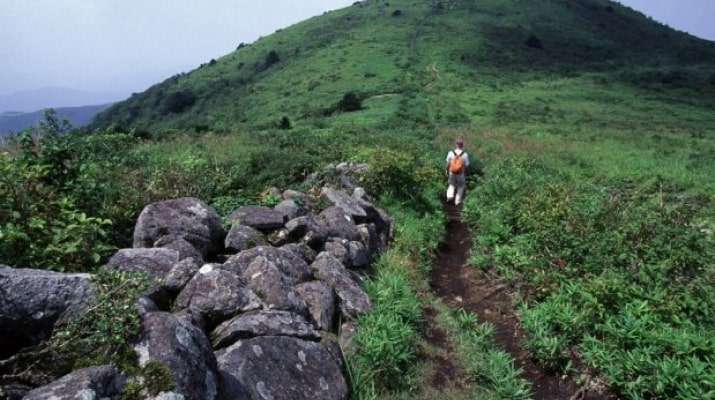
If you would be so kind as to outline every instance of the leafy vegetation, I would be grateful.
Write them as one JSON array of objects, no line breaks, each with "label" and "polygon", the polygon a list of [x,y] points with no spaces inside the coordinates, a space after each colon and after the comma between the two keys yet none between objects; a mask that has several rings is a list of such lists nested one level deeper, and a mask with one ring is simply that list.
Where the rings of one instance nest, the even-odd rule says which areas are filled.
[{"label": "leafy vegetation", "polygon": [[[713,298],[715,209],[715,113],[715,45],[658,24],[615,2],[600,0],[522,2],[518,0],[379,1],[359,4],[296,24],[197,68],[163,81],[100,114],[88,130],[75,131],[50,113],[43,124],[5,142],[0,153],[0,261],[7,264],[65,271],[95,271],[114,248],[127,246],[137,214],[151,201],[196,195],[226,215],[237,205],[262,200],[261,193],[270,186],[312,189],[307,178],[327,164],[352,160],[372,165],[361,182],[396,219],[396,237],[368,285],[376,310],[361,319],[350,363],[355,398],[406,398],[418,379],[419,311],[414,300],[425,292],[426,274],[444,222],[437,205],[444,151],[455,136],[463,136],[475,164],[462,215],[476,233],[470,260],[475,267],[494,269],[512,285],[533,358],[557,373],[589,373],[605,380],[623,399],[714,397]],[[494,395],[523,397],[529,391],[502,353],[488,345],[489,325],[474,325],[470,314],[445,314],[466,355],[460,363]],[[474,369],[487,363],[488,371]]]},{"label": "leafy vegetation", "polygon": [[136,368],[134,351],[131,344],[138,334],[141,319],[136,306],[136,298],[151,286],[144,274],[128,273],[115,270],[102,269],[92,276],[92,298],[87,300],[88,310],[79,317],[57,322],[49,340],[35,347],[26,349],[0,362],[4,372],[11,371],[23,380],[41,385],[47,383],[76,369],[91,366],[110,364],[139,377],[142,372]]}]

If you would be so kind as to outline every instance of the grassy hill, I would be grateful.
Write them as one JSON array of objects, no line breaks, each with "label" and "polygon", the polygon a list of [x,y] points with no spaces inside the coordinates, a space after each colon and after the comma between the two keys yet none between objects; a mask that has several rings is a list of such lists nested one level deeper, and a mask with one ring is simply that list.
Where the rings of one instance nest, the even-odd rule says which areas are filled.
[{"label": "grassy hill", "polygon": [[[206,131],[225,131],[247,126],[273,126],[284,116],[297,123],[314,123],[332,112],[344,94],[354,91],[364,102],[366,109],[357,116],[363,123],[385,122],[405,108],[430,106],[430,113],[422,113],[427,122],[468,122],[499,124],[511,118],[514,109],[522,109],[520,119],[527,110],[539,114],[539,119],[583,118],[584,99],[603,98],[606,92],[617,96],[650,97],[674,89],[692,98],[692,102],[711,105],[715,79],[709,66],[715,61],[715,51],[711,43],[674,31],[616,3],[596,0],[531,2],[514,0],[506,1],[369,1],[307,20],[249,44],[243,44],[232,54],[210,61],[194,71],[171,78],[111,108],[96,119],[95,126],[107,126],[111,123],[148,130],[171,129]],[[549,94],[538,100],[529,95],[526,85]]]},{"label": "grassy hill", "polygon": [[[407,321],[389,307],[433,302],[425,277],[445,223],[437,198],[443,195],[443,158],[454,136],[462,135],[475,162],[461,216],[475,232],[469,263],[509,288],[528,339],[524,345],[546,371],[608,386],[622,399],[714,397],[715,265],[715,44],[673,30],[619,4],[608,0],[435,0],[364,1],[282,29],[187,73],[167,79],[97,115],[86,135],[49,135],[45,138],[22,137],[0,154],[0,215],[6,231],[0,231],[0,261],[13,265],[35,264],[48,269],[81,270],[107,255],[112,246],[127,246],[136,215],[150,201],[196,195],[226,215],[238,204],[274,202],[266,187],[317,189],[304,179],[330,162],[367,161],[372,167],[361,182],[398,221],[393,247],[376,268],[376,314],[359,321],[358,354],[349,356],[354,398],[430,398],[419,382],[428,382],[417,356],[419,321],[412,311]],[[476,387],[466,398],[529,398],[523,383],[501,381],[502,371],[519,376],[510,363],[464,367]],[[472,316],[448,310],[438,317],[457,321],[445,333],[465,348],[487,348],[476,341],[489,336],[487,323],[475,328]],[[449,354],[459,366],[473,359],[505,359],[490,350],[489,357]],[[74,236],[79,235],[90,250],[78,251]],[[18,190],[4,183],[21,181],[26,189]],[[320,173],[317,185],[336,177]]]}]

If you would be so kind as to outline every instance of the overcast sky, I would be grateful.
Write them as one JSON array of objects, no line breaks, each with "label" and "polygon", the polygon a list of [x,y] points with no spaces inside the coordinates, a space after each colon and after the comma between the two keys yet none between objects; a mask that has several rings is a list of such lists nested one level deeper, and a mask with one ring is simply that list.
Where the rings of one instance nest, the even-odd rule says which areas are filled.
[{"label": "overcast sky", "polygon": [[[127,93],[139,91],[178,72],[188,71],[210,60],[231,52],[241,43],[251,43],[259,38],[328,10],[344,8],[356,0],[0,0],[0,94],[57,86],[89,91]],[[625,4],[670,26],[710,40],[715,40],[715,0],[620,0]]]}]

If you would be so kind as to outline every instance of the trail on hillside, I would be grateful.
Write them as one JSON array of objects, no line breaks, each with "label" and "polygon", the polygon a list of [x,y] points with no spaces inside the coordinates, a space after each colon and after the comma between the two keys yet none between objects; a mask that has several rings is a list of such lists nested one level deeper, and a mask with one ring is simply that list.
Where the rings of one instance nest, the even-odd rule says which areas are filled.
[{"label": "trail on hillside", "polygon": [[[456,308],[461,308],[476,314],[480,323],[489,322],[496,326],[494,341],[511,355],[517,366],[523,371],[522,376],[532,383],[532,398],[536,400],[593,400],[610,398],[597,390],[587,390],[586,386],[578,385],[573,379],[548,372],[532,360],[529,352],[523,347],[524,335],[514,309],[511,297],[511,288],[503,283],[495,276],[478,268],[466,264],[472,241],[471,232],[461,220],[459,209],[455,205],[443,204],[448,220],[444,237],[435,256],[430,278],[430,284],[434,293],[443,303]],[[464,378],[450,360],[429,360],[436,364],[432,385],[439,388],[460,386]],[[425,337],[435,346],[450,346],[430,312],[426,312],[427,327]],[[451,352],[452,348],[445,348]]]}]

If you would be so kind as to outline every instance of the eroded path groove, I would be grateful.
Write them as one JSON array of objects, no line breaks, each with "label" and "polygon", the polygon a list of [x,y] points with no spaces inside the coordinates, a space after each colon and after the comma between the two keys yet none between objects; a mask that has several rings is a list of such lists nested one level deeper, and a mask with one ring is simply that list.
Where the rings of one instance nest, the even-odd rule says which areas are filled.
[{"label": "eroded path groove", "polygon": [[[496,328],[494,341],[511,355],[517,366],[523,371],[522,376],[532,383],[532,398],[536,400],[569,400],[573,399],[592,400],[608,398],[598,394],[586,392],[573,380],[546,371],[532,360],[528,351],[523,347],[524,335],[513,307],[510,286],[501,283],[497,277],[478,268],[467,265],[468,255],[472,240],[471,232],[461,220],[459,211],[455,206],[446,204],[443,207],[449,218],[444,238],[435,256],[430,278],[430,285],[434,293],[443,303],[452,307],[467,310],[477,315],[480,323],[491,322]],[[458,384],[461,377],[453,377],[450,382]],[[451,377],[443,376],[444,382],[449,382]],[[450,366],[439,367],[448,371]],[[429,315],[426,315],[429,327]]]}]

